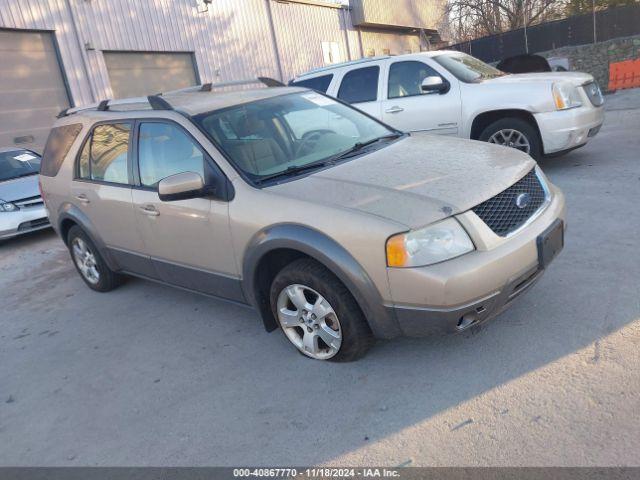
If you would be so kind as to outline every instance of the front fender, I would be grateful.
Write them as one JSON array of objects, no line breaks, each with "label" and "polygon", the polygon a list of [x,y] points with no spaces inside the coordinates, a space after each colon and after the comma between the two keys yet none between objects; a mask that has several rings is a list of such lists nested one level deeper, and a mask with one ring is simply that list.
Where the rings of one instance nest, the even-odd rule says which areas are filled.
[{"label": "front fender", "polygon": [[322,264],[341,280],[354,297],[362,310],[374,335],[379,338],[392,338],[401,334],[396,320],[384,307],[381,295],[369,276],[362,267],[345,248],[328,236],[310,227],[294,224],[280,224],[266,228],[255,235],[247,247],[243,263],[243,289],[246,297],[260,312],[268,331],[278,327],[271,311],[268,298],[261,298],[258,287],[257,276],[260,261],[268,253],[277,249],[288,249],[300,252],[314,259]]}]

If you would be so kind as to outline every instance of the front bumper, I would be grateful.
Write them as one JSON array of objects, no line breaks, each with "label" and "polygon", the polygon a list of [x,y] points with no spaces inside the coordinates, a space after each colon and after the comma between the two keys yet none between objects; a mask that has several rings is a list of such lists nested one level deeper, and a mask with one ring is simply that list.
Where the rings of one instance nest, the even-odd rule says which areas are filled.
[{"label": "front bumper", "polygon": [[604,107],[593,107],[590,103],[581,107],[566,110],[540,113],[534,114],[542,139],[544,154],[551,154],[573,149],[586,144],[590,138],[596,135],[604,121]]},{"label": "front bumper", "polygon": [[35,231],[50,227],[50,224],[45,206],[36,206],[38,207],[24,208],[14,212],[0,212],[0,239],[4,240],[13,237]]},{"label": "front bumper", "polygon": [[[511,237],[501,238],[495,236],[473,212],[464,213],[460,218],[466,229],[475,236],[477,250],[452,260],[421,268],[387,269],[392,301],[385,305],[390,315],[396,319],[403,334],[407,336],[422,336],[437,333],[454,333],[483,322],[501,313],[519,296],[526,291],[540,278],[544,271],[539,265],[537,238],[558,219],[565,220],[564,195],[551,184],[552,200],[544,211],[529,225]],[[480,242],[476,241],[478,235],[488,240]]]}]

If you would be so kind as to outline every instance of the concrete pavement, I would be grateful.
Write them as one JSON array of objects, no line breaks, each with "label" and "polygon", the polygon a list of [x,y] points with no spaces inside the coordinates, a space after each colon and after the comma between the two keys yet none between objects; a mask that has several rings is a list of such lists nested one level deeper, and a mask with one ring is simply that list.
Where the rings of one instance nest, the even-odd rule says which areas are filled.
[{"label": "concrete pavement", "polygon": [[278,331],[267,335],[253,310],[135,279],[110,294],[98,294],[87,289],[74,270],[62,242],[48,231],[0,244],[0,465],[390,465],[640,465],[640,253],[640,110],[610,110],[603,130],[589,145],[566,156],[541,162],[544,171],[567,195],[569,227],[565,249],[540,282],[511,309],[481,329],[456,336],[381,342],[361,361],[348,364],[316,363],[297,354]]}]

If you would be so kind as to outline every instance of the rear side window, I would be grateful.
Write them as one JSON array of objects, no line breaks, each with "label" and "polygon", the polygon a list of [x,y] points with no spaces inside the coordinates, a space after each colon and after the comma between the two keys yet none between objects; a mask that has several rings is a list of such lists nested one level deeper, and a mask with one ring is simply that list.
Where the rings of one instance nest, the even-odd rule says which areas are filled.
[{"label": "rear side window", "polygon": [[128,163],[130,138],[131,134],[131,125],[127,123],[117,123],[99,125],[94,128],[89,139],[85,143],[79,158],[78,175],[81,179],[121,184],[129,184]]},{"label": "rear side window", "polygon": [[358,103],[372,101],[377,99],[379,73],[380,70],[378,66],[371,66],[352,70],[344,75],[338,94],[338,98],[348,103]]},{"label": "rear side window", "polygon": [[304,87],[318,91],[325,94],[329,86],[333,77],[333,73],[328,75],[320,76],[309,79],[297,81],[293,81],[289,84],[292,86]]},{"label": "rear side window", "polygon": [[40,172],[41,175],[53,177],[57,175],[71,146],[82,129],[82,124],[76,123],[52,128],[48,137],[43,153]]}]

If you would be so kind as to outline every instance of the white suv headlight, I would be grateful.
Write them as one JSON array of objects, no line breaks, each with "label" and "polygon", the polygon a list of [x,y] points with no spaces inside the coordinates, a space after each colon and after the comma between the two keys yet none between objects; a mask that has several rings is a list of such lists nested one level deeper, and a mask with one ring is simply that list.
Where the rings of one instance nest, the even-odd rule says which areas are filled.
[{"label": "white suv headlight", "polygon": [[3,200],[0,200],[0,212],[13,212],[18,210],[18,207],[12,203],[8,202],[4,202]]},{"label": "white suv headlight", "polygon": [[580,107],[582,104],[578,90],[573,84],[567,83],[554,83],[552,87],[552,92],[555,106],[559,110],[563,110],[573,108]]},{"label": "white suv headlight", "polygon": [[453,218],[449,218],[422,229],[392,236],[386,242],[387,265],[391,267],[414,267],[430,265],[459,256],[474,250],[474,245],[463,227]]}]

